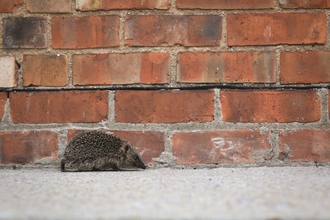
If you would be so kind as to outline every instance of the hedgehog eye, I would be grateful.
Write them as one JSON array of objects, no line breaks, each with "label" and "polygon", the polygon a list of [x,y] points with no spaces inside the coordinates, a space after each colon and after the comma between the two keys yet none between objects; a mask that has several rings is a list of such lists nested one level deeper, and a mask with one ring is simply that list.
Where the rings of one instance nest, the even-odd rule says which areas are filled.
[{"label": "hedgehog eye", "polygon": [[134,156],[133,159],[136,160],[139,158],[136,156]]}]

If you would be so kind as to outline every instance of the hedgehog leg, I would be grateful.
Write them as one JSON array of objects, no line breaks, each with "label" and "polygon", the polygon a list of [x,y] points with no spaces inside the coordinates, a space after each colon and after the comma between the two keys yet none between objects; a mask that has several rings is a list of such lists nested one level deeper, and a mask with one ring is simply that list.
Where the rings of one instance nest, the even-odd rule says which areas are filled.
[{"label": "hedgehog leg", "polygon": [[93,161],[91,169],[93,170],[91,171],[100,171],[105,170],[109,167],[107,158],[101,158],[99,159],[98,159],[94,161]]},{"label": "hedgehog leg", "polygon": [[94,171],[100,171],[107,170],[111,169],[115,171],[119,171],[121,170],[116,164],[107,162],[108,163],[103,164],[99,166],[95,166],[91,169]]},{"label": "hedgehog leg", "polygon": [[85,171],[90,171],[93,169],[90,169],[84,166],[80,166],[79,168],[78,166],[78,171],[82,172]]},{"label": "hedgehog leg", "polygon": [[121,169],[116,165],[118,164],[112,163],[110,165],[113,170],[116,171],[122,171],[122,169]]},{"label": "hedgehog leg", "polygon": [[102,170],[107,170],[111,169],[116,171],[120,170],[117,165],[117,164],[110,162],[108,162],[104,164],[103,163],[102,167],[98,168]]},{"label": "hedgehog leg", "polygon": [[66,163],[65,159],[62,159],[61,162],[61,170],[62,172],[66,172],[65,167],[65,161]]},{"label": "hedgehog leg", "polygon": [[93,169],[91,168],[87,165],[83,163],[82,163],[78,166],[77,170],[81,172],[82,171],[89,171]]}]

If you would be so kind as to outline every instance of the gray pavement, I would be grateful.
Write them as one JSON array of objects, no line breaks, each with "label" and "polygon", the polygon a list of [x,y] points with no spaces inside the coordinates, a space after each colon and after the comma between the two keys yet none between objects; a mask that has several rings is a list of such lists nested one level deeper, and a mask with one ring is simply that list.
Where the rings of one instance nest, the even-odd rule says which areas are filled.
[{"label": "gray pavement", "polygon": [[57,169],[21,169],[17,170],[5,169],[0,169],[0,219],[330,219],[330,167],[260,167],[258,168],[226,168],[204,169],[174,169],[166,168],[137,171],[113,172],[80,172],[62,173]]}]

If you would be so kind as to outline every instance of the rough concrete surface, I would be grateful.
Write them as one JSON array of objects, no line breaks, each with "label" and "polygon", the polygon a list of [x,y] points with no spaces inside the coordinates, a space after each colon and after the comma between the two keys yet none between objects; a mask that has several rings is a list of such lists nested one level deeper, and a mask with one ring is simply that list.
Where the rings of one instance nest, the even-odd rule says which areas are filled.
[{"label": "rough concrete surface", "polygon": [[330,167],[261,167],[257,168],[226,168],[204,169],[173,169],[167,168],[136,171],[114,172],[69,172],[63,173],[56,169],[0,169],[0,219],[330,219]]}]

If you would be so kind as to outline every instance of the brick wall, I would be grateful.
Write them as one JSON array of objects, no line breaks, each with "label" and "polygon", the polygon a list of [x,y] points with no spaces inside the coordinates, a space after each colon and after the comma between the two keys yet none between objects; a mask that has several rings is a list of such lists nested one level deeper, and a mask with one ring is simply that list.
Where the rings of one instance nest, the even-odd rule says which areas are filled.
[{"label": "brick wall", "polygon": [[145,162],[151,165],[223,165],[235,166],[312,164],[330,162],[330,92],[330,0],[311,0],[307,1],[287,0],[206,0],[202,1],[188,0],[108,0],[2,0],[0,4],[0,127],[0,166],[10,166],[14,164],[33,165],[47,165],[58,164],[66,145],[77,132],[94,129],[108,130],[129,141],[140,151]]}]

